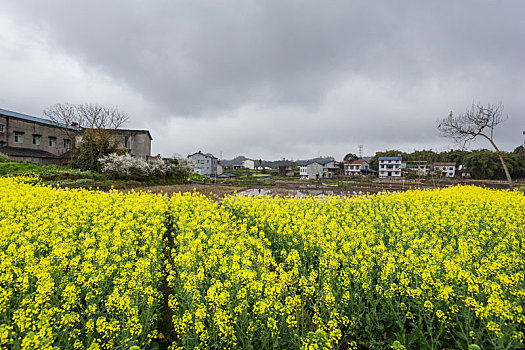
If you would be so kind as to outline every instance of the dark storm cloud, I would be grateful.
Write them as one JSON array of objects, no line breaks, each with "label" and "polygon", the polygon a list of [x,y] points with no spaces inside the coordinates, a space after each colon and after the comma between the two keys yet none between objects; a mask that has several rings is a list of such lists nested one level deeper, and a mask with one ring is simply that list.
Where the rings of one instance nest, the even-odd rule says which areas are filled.
[{"label": "dark storm cloud", "polygon": [[[379,149],[421,146],[435,147],[444,143],[435,132],[435,120],[451,110],[462,112],[473,100],[485,103],[503,101],[511,118],[501,131],[511,147],[522,140],[511,133],[520,128],[519,114],[523,109],[525,47],[521,43],[525,30],[524,3],[520,1],[439,1],[432,2],[410,1],[323,1],[142,1],[79,2],[63,1],[7,1],[0,5],[17,22],[41,32],[52,47],[77,61],[82,67],[92,67],[143,100],[144,122],[152,127],[171,121],[173,133],[181,129],[209,137],[206,142],[214,153],[222,149],[233,154],[249,152],[272,155],[289,152],[300,155],[323,147],[322,153],[345,154],[344,148],[367,142],[372,153]],[[184,148],[192,141],[181,134],[179,143],[169,146],[167,141],[159,141],[162,152],[169,153],[170,147]],[[255,132],[264,131],[265,141],[258,144]],[[225,138],[236,145],[224,143]],[[190,148],[204,148],[193,144]]]}]

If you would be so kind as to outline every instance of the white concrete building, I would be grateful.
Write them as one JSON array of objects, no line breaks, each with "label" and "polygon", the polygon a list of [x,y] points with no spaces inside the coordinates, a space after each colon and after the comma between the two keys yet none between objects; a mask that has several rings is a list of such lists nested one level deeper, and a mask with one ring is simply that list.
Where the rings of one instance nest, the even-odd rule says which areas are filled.
[{"label": "white concrete building", "polygon": [[402,175],[401,171],[402,157],[398,156],[398,157],[378,157],[379,163],[379,177],[382,178],[390,177],[395,178],[400,178]]},{"label": "white concrete building", "polygon": [[358,160],[350,161],[345,161],[344,164],[344,175],[349,176],[358,176],[362,175],[362,171],[360,170],[365,170],[369,169],[369,163],[362,159]]},{"label": "white concrete building", "polygon": [[255,168],[255,163],[254,161],[250,159],[247,159],[242,162],[242,166],[246,169],[254,170]]},{"label": "white concrete building", "polygon": [[439,163],[433,163],[433,167],[436,174],[439,174],[444,177],[455,177],[456,167],[456,163],[454,162],[443,162]]},{"label": "white concrete building", "polygon": [[199,149],[199,152],[186,156],[191,159],[195,162],[195,166],[194,171],[202,175],[217,175],[217,165],[218,159],[209,153],[202,153]]}]

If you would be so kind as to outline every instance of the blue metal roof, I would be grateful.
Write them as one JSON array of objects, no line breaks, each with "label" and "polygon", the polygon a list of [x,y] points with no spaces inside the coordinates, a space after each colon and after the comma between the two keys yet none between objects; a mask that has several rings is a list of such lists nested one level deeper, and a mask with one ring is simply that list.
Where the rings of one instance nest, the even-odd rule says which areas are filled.
[{"label": "blue metal roof", "polygon": [[378,160],[402,160],[402,157],[378,157]]},{"label": "blue metal roof", "polygon": [[313,163],[317,163],[321,165],[324,165],[335,161],[333,160],[329,160],[319,161],[311,160],[304,163],[298,165],[301,166],[306,166]]},{"label": "blue metal roof", "polygon": [[3,109],[0,108],[0,114],[17,118],[25,120],[31,121],[62,128],[68,128],[74,130],[82,130],[82,128],[73,126],[69,126],[65,124],[59,123],[49,120],[32,116],[20,113],[7,110]]}]

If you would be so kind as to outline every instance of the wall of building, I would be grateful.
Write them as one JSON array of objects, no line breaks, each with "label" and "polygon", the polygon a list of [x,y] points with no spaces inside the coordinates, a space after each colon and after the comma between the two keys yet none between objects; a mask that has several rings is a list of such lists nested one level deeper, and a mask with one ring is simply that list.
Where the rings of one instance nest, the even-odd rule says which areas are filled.
[{"label": "wall of building", "polygon": [[3,146],[7,146],[7,119],[5,116],[1,115],[0,116],[0,125],[4,126],[1,128],[4,130],[0,130],[0,147]]},{"label": "wall of building", "polygon": [[147,159],[151,156],[151,140],[150,136],[148,132],[144,130],[129,130],[119,129],[115,131],[115,136],[114,136],[117,140],[119,148],[127,149],[130,154],[134,157],[140,158]]},{"label": "wall of building", "polygon": [[[5,141],[4,146],[31,149],[43,150],[55,155],[59,156],[67,152],[68,150],[64,145],[64,139],[70,140],[65,131],[60,128],[29,121],[7,116],[2,116],[0,119],[0,124],[5,125],[4,130],[6,131],[3,140],[0,135],[0,141]],[[22,142],[15,142],[15,134],[19,132],[22,133]],[[34,135],[39,135],[39,144],[33,144],[33,138]],[[50,138],[55,138],[54,146],[50,145]],[[70,141],[71,148],[73,146]]]}]

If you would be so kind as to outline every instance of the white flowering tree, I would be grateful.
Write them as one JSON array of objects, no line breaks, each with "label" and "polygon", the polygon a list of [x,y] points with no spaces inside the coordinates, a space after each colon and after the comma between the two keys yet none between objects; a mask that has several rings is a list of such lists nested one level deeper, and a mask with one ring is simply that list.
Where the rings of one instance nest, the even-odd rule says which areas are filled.
[{"label": "white flowering tree", "polygon": [[109,155],[102,157],[99,161],[101,165],[101,171],[110,175],[114,178],[139,179],[146,179],[152,177],[184,178],[193,170],[193,163],[185,158],[171,159],[166,160],[161,158],[155,158],[148,160],[132,157],[128,154],[121,155],[113,153]]}]

